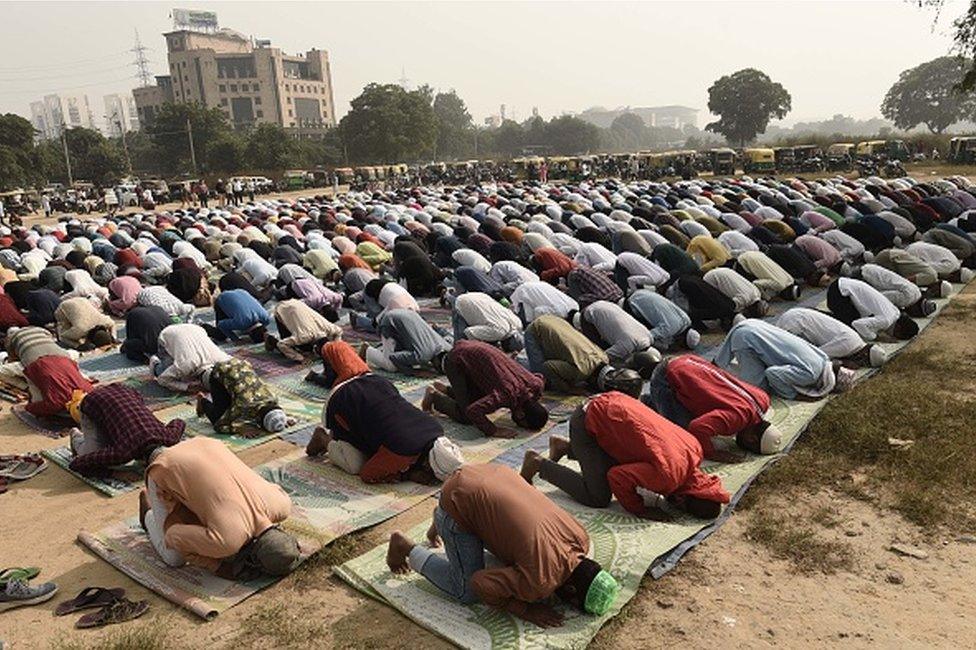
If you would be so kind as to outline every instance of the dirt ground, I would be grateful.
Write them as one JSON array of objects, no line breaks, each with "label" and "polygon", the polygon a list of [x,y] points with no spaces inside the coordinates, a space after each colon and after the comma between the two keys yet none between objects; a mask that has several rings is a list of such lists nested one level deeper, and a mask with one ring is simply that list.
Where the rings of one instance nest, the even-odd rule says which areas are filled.
[{"label": "dirt ground", "polygon": [[[734,645],[804,647],[813,643],[859,647],[971,647],[976,645],[976,555],[976,531],[947,526],[923,528],[909,522],[877,499],[853,496],[848,484],[862,479],[846,470],[824,480],[819,489],[798,491],[760,480],[751,490],[748,507],[739,510],[721,530],[687,555],[674,571],[658,581],[646,578],[636,598],[595,638],[594,647],[633,648],[692,646],[730,647]],[[85,550],[75,539],[79,529],[95,530],[137,512],[136,493],[110,499],[98,494],[54,465],[0,497],[0,566],[36,565],[44,568],[41,578],[57,582],[60,592],[53,601],[0,614],[0,638],[7,648],[333,647],[340,648],[449,647],[442,641],[392,610],[359,594],[332,575],[332,567],[384,541],[393,529],[409,527],[430,515],[433,499],[371,530],[339,540],[289,577],[210,622],[203,622],[149,592]],[[95,632],[73,630],[74,617],[55,618],[52,613],[56,603],[91,585],[126,588],[131,599],[149,599],[153,609],[139,621]],[[944,353],[976,360],[973,317],[976,304],[976,286],[971,286],[949,310],[924,332],[912,346],[930,346]],[[789,544],[835,555],[826,570],[806,570],[757,538],[757,526],[774,511],[785,524],[804,526]],[[64,444],[29,431],[10,412],[9,403],[0,403],[0,454],[38,450]],[[249,465],[258,465],[294,449],[287,443],[275,441],[240,454]],[[921,548],[926,558],[903,557],[888,549],[895,542]],[[976,382],[968,376],[967,400],[976,395]],[[911,438],[911,432],[899,431],[890,435]],[[959,481],[972,484],[974,476],[960,476]],[[883,488],[897,493],[897,484]]]}]

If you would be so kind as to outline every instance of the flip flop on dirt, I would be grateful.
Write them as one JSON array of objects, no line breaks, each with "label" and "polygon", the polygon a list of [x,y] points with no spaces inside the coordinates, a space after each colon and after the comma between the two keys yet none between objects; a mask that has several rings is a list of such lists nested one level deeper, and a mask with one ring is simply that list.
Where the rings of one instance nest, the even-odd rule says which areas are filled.
[{"label": "flip flop on dirt", "polygon": [[12,567],[0,570],[0,585],[9,581],[20,580],[27,581],[31,580],[41,573],[41,569],[37,567]]},{"label": "flip flop on dirt", "polygon": [[88,587],[81,591],[75,598],[61,602],[56,608],[54,612],[56,616],[61,616],[86,609],[101,608],[111,604],[123,598],[125,594],[125,590],[121,588],[108,589],[97,587]]},{"label": "flip flop on dirt", "polygon": [[0,477],[4,477],[13,480],[21,481],[31,478],[46,468],[48,464],[46,460],[38,456],[32,455],[31,456],[11,457],[0,457]]},{"label": "flip flop on dirt", "polygon": [[122,598],[107,605],[96,612],[85,615],[76,622],[75,627],[81,629],[92,628],[125,622],[138,618],[147,612],[150,606],[148,600],[132,601]]}]

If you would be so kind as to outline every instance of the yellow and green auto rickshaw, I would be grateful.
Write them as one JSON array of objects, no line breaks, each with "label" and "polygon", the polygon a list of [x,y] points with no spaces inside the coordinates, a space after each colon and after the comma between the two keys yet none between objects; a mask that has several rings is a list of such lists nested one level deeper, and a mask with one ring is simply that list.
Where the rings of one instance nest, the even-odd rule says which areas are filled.
[{"label": "yellow and green auto rickshaw", "polygon": [[743,162],[743,168],[745,173],[764,172],[774,172],[776,167],[775,153],[773,149],[769,148],[748,148],[743,150],[742,154]]},{"label": "yellow and green auto rickshaw", "polygon": [[852,168],[854,156],[855,144],[851,143],[833,143],[828,148],[826,154],[826,169],[829,171],[848,171]]},{"label": "yellow and green auto rickshaw", "polygon": [[710,166],[714,175],[734,175],[736,158],[734,149],[729,148],[718,148],[709,150]]},{"label": "yellow and green auto rickshaw", "polygon": [[791,172],[795,170],[795,153],[793,147],[777,147],[773,149],[774,153],[775,167],[777,171],[781,173],[786,172]]}]

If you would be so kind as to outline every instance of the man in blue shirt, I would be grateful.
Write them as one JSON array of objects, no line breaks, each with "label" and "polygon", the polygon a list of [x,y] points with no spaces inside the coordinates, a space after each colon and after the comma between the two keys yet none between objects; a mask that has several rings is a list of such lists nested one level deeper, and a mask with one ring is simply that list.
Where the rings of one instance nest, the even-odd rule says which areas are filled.
[{"label": "man in blue shirt", "polygon": [[243,289],[236,289],[221,292],[214,301],[216,327],[208,325],[203,326],[207,331],[209,336],[216,341],[221,342],[229,338],[236,339],[239,333],[248,334],[253,342],[259,343],[263,340],[267,325],[270,321],[270,316],[267,310],[247,291]]}]

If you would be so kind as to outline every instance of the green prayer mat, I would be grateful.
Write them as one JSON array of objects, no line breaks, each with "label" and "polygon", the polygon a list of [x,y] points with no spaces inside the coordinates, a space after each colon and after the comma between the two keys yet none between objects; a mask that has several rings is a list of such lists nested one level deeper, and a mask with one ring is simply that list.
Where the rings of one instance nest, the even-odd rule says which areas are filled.
[{"label": "green prayer mat", "polygon": [[69,463],[74,459],[74,454],[68,446],[62,446],[52,449],[42,450],[42,455],[49,459],[69,473],[98,491],[112,497],[127,493],[139,488],[143,481],[145,467],[143,463],[136,461],[114,468],[105,476],[86,476],[69,469]]}]

